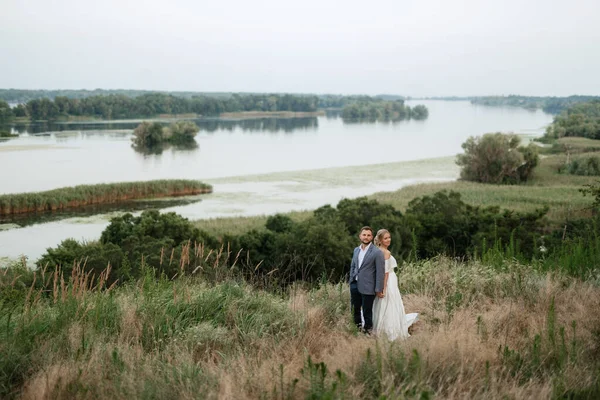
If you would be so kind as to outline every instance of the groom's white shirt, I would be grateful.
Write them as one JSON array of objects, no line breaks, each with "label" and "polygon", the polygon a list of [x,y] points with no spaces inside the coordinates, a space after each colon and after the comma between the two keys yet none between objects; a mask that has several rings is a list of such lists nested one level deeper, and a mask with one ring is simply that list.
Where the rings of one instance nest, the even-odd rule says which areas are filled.
[{"label": "groom's white shirt", "polygon": [[371,243],[370,243],[363,249],[361,245],[358,256],[358,268],[359,270],[361,266],[367,251],[371,245]]}]

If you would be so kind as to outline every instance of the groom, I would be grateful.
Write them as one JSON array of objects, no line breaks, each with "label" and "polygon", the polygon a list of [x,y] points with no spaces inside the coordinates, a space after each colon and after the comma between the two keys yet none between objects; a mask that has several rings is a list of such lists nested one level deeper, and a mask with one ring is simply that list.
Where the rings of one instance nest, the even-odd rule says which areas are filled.
[{"label": "groom", "polygon": [[364,319],[364,332],[370,334],[373,327],[373,304],[376,296],[382,298],[383,296],[383,291],[385,268],[384,253],[371,243],[374,235],[372,228],[366,226],[360,229],[359,237],[361,244],[355,248],[350,268],[350,278],[349,278],[351,297],[351,304],[353,312],[354,321],[358,328],[361,329],[361,308]]}]

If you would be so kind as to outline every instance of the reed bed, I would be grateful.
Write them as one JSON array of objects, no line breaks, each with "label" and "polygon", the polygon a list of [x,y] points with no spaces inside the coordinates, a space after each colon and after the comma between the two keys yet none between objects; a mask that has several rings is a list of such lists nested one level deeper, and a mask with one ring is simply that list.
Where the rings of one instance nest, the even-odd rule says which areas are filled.
[{"label": "reed bed", "polygon": [[[542,159],[539,166],[534,170],[532,179],[523,185],[496,185],[462,181],[416,184],[394,191],[376,193],[367,197],[383,203],[387,203],[404,212],[412,200],[418,197],[429,196],[441,190],[455,191],[461,194],[462,201],[474,206],[496,206],[517,211],[528,212],[547,205],[549,209],[547,216],[550,227],[555,228],[562,226],[566,220],[589,217],[591,213],[590,207],[592,199],[581,194],[579,190],[586,185],[597,183],[598,177],[569,175],[558,172],[568,160],[567,154],[556,154]],[[239,234],[251,229],[260,229],[267,216],[235,217],[195,221],[196,226],[218,236],[225,234]],[[583,140],[564,140],[573,146],[579,145],[584,150],[593,145],[600,147],[600,141],[580,138],[567,138]],[[294,220],[303,220],[311,215],[311,211],[285,213]],[[266,178],[268,180],[292,179],[287,175],[275,174]],[[336,168],[329,170],[318,170],[320,177],[329,173],[339,173]],[[422,162],[416,162],[410,165],[417,174]],[[306,179],[310,179],[310,175],[303,175]]]},{"label": "reed bed", "polygon": [[139,199],[193,195],[212,192],[212,186],[195,180],[152,180],[154,181],[129,182],[89,185],[81,185],[56,189],[48,191],[33,193],[10,194],[0,195],[0,215],[31,213],[61,210],[95,204],[110,204]]},{"label": "reed bed", "polygon": [[475,206],[497,206],[517,211],[532,211],[545,205],[549,206],[548,219],[551,225],[556,226],[568,219],[591,216],[590,206],[592,201],[589,197],[584,197],[579,191],[583,186],[597,182],[598,178],[591,176],[579,176],[562,174],[558,171],[567,161],[567,155],[557,155],[541,159],[539,166],[533,171],[533,176],[526,184],[518,185],[497,185],[463,181],[412,185],[393,192],[383,192],[375,194],[369,197],[384,203],[392,204],[396,208],[405,211],[409,202],[415,198],[427,195],[431,195],[441,190],[451,190],[460,193],[463,201]]},{"label": "reed bed", "polygon": [[557,274],[542,273],[507,259],[501,269],[481,262],[464,262],[443,258],[405,264],[398,275],[407,311],[421,313],[409,340],[390,343],[381,338],[361,336],[350,326],[349,289],[345,283],[321,285],[312,289],[294,286],[281,293],[269,293],[229,274],[221,256],[202,269],[170,279],[155,279],[151,272],[137,282],[119,287],[106,287],[107,271],[94,278],[78,265],[68,280],[58,269],[37,271],[35,285],[19,289],[19,278],[0,272],[1,293],[18,292],[24,296],[3,297],[0,318],[0,397],[29,399],[138,398],[191,399],[201,397],[211,399],[392,398],[484,398],[488,399],[597,398],[600,393],[600,315],[594,311],[600,306],[600,276],[584,281]]}]

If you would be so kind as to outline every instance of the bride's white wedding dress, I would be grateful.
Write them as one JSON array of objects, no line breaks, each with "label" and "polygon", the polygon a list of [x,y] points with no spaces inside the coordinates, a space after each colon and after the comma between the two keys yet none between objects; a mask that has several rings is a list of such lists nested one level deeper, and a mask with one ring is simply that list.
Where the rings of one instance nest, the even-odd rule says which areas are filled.
[{"label": "bride's white wedding dress", "polygon": [[398,286],[398,280],[394,270],[397,266],[397,262],[393,256],[385,261],[385,271],[388,275],[387,285],[385,291],[385,298],[375,298],[373,309],[373,323],[375,333],[379,336],[387,336],[389,340],[404,339],[409,337],[408,329],[418,318],[418,313],[405,314],[405,311],[402,299]]}]

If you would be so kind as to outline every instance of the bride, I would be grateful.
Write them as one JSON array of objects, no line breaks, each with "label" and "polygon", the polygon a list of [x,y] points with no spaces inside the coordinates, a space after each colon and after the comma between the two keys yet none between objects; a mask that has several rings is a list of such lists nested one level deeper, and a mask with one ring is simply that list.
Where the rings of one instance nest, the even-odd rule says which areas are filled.
[{"label": "bride", "polygon": [[377,232],[374,242],[382,251],[385,257],[385,272],[383,297],[375,299],[373,307],[373,320],[375,333],[379,336],[385,335],[392,341],[398,338],[405,339],[409,337],[408,329],[418,318],[418,313],[405,314],[405,311],[402,299],[398,286],[398,282],[396,274],[394,270],[397,266],[397,262],[388,249],[391,242],[391,236],[388,230],[382,229]]}]

